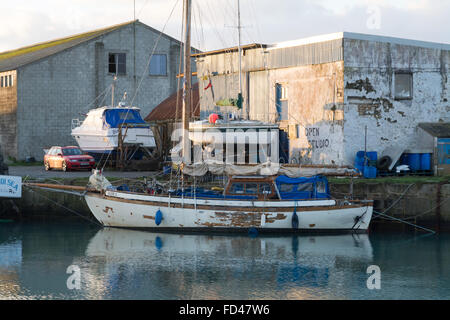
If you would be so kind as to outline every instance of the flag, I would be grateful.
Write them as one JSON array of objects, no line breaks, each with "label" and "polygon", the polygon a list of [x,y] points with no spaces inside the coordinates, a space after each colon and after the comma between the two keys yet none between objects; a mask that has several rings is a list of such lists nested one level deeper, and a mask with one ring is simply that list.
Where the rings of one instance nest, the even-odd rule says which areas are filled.
[{"label": "flag", "polygon": [[203,89],[206,90],[207,90],[207,89],[212,87],[212,83],[210,78],[209,80],[209,84]]}]

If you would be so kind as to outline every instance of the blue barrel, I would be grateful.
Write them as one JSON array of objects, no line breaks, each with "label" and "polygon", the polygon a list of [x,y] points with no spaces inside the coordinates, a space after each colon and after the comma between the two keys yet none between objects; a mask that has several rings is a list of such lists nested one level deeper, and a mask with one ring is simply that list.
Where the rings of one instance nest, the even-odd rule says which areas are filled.
[{"label": "blue barrel", "polygon": [[363,172],[364,162],[364,151],[358,151],[355,158],[354,164],[355,168],[359,170],[361,172]]},{"label": "blue barrel", "polygon": [[408,163],[407,163],[412,171],[422,170],[421,169],[421,154],[417,153],[410,153],[408,156]]},{"label": "blue barrel", "polygon": [[377,169],[376,167],[368,166],[364,166],[364,170],[363,174],[364,178],[376,178],[377,174]]},{"label": "blue barrel", "polygon": [[377,161],[377,152],[375,151],[370,151],[372,152],[367,152],[367,156],[369,159],[369,160],[373,161]]},{"label": "blue barrel", "polygon": [[421,170],[431,170],[431,153],[422,153],[420,159],[420,164]]}]

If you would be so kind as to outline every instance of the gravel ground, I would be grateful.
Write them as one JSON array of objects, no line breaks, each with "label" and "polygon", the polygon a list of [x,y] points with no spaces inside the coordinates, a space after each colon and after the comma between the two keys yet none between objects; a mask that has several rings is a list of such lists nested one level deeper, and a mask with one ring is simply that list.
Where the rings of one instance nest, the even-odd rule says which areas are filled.
[{"label": "gravel ground", "polygon": [[[9,166],[9,175],[16,176],[20,176],[24,177],[28,176],[31,178],[73,178],[88,177],[91,175],[91,171],[87,170],[79,171],[71,171],[65,172],[58,170],[45,171],[44,166]],[[160,172],[152,171],[111,171],[105,170],[104,174],[106,177],[129,178],[137,178],[147,176],[152,176]]]}]

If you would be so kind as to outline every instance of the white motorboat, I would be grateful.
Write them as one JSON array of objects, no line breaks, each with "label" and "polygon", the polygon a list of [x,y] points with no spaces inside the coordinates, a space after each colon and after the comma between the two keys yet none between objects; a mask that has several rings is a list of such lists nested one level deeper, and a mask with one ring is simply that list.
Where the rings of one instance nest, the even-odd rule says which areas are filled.
[{"label": "white motorboat", "polygon": [[[146,149],[149,151],[156,147],[154,136],[149,124],[142,119],[139,108],[122,106],[114,107],[104,107],[97,108],[89,111],[85,119],[81,123],[78,119],[72,120],[72,135],[75,139],[82,150],[98,158],[99,155],[111,153],[115,152],[119,145],[121,137],[124,144]],[[142,152],[136,152],[135,156],[142,156]]]}]

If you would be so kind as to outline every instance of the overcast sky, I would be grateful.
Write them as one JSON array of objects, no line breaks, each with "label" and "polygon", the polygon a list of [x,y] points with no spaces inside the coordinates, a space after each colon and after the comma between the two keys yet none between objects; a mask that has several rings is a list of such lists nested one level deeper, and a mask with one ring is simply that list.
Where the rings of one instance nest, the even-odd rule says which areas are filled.
[{"label": "overcast sky", "polygon": [[[328,33],[344,31],[383,35],[428,41],[450,43],[450,0],[254,0],[241,0],[242,43],[263,43],[268,44]],[[0,0],[2,15],[0,31],[0,52],[128,21],[133,20],[133,0],[13,0]],[[209,50],[237,45],[237,0],[193,0],[193,46],[203,50]],[[140,21],[161,31],[175,6],[175,9],[164,31],[179,40],[181,31],[182,0],[136,0],[136,16]]]}]

